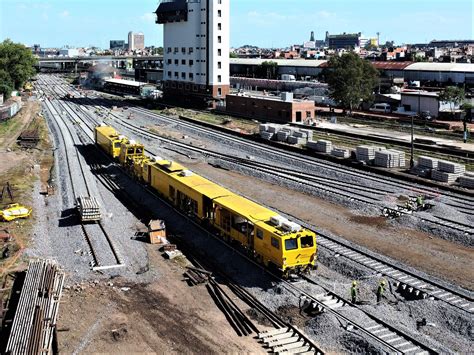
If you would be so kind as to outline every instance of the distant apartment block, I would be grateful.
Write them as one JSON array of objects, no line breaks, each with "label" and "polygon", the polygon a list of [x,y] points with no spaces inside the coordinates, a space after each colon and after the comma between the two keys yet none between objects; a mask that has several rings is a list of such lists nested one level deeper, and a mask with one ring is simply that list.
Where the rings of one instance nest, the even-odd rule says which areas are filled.
[{"label": "distant apartment block", "polygon": [[130,51],[137,50],[142,50],[145,48],[144,41],[144,34],[140,32],[138,33],[133,32],[129,32],[128,35],[128,48]]},{"label": "distant apartment block", "polygon": [[329,32],[326,32],[326,40],[327,46],[331,49],[342,49],[355,48],[360,46],[361,33],[356,33],[350,34],[346,33],[340,34],[330,35]]},{"label": "distant apartment block", "polygon": [[127,45],[124,40],[110,40],[110,50],[121,50],[126,49]]},{"label": "distant apartment block", "polygon": [[163,0],[156,11],[157,17],[156,22],[164,25],[164,96],[184,97],[190,100],[196,99],[203,102],[223,100],[229,92],[229,27],[230,11],[229,0],[206,0],[198,1],[176,0]]}]

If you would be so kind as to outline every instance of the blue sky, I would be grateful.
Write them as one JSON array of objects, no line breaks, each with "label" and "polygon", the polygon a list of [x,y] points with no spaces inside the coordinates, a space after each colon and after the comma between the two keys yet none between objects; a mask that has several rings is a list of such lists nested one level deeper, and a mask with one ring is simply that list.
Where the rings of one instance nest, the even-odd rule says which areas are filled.
[{"label": "blue sky", "polygon": [[[376,31],[381,33],[381,41],[393,40],[397,43],[425,42],[434,39],[474,39],[473,12],[473,0],[231,0],[231,46],[250,44],[266,47],[282,47],[308,40],[310,31],[314,30],[318,39],[322,39],[327,31],[331,33],[354,32],[361,32],[369,36],[375,36]],[[81,46],[95,45],[106,48],[110,39],[125,39],[129,30],[144,32],[146,45],[162,45],[162,27],[155,24],[152,12],[156,9],[159,0],[0,0],[0,40],[7,38],[30,45],[37,43],[45,47],[60,47],[64,45]]]}]

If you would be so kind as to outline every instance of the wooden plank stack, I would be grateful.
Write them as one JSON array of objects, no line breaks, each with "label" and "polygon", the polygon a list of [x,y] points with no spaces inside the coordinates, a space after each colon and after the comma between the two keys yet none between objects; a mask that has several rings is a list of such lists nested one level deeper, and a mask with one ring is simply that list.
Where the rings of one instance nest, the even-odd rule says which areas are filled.
[{"label": "wooden plank stack", "polygon": [[38,354],[47,355],[52,354],[52,349],[53,339],[65,275],[59,268],[55,261],[51,260],[32,260],[29,264],[16,311],[6,349],[6,353],[17,354]]}]

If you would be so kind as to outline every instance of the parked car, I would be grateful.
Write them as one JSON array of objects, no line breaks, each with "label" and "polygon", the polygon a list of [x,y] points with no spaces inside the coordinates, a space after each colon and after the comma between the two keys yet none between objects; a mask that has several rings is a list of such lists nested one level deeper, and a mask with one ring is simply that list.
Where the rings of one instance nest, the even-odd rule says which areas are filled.
[{"label": "parked car", "polygon": [[369,110],[373,112],[391,113],[391,107],[389,104],[385,103],[377,103],[379,104],[374,104]]}]

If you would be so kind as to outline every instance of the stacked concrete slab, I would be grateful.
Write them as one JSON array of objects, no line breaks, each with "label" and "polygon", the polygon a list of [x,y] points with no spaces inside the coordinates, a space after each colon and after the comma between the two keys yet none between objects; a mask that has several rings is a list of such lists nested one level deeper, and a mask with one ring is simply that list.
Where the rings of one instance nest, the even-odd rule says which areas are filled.
[{"label": "stacked concrete slab", "polygon": [[288,138],[291,134],[290,132],[284,131],[283,130],[278,132],[276,137],[277,141],[286,142]]},{"label": "stacked concrete slab", "polygon": [[261,139],[262,138],[267,140],[271,140],[274,136],[276,134],[268,132],[264,131],[265,132],[260,132]]},{"label": "stacked concrete slab", "polygon": [[465,172],[465,167],[464,165],[447,161],[438,161],[437,169],[432,169],[432,179],[450,184],[456,182]]},{"label": "stacked concrete slab", "polygon": [[302,137],[290,136],[288,138],[288,143],[292,144],[305,145],[307,143],[307,139]]},{"label": "stacked concrete slab", "polygon": [[380,151],[386,149],[383,147],[366,145],[356,146],[356,157],[358,161],[373,162],[375,159],[375,153],[376,151]]},{"label": "stacked concrete slab", "polygon": [[331,155],[342,158],[349,158],[350,156],[350,152],[348,149],[338,148],[333,148],[331,151]]},{"label": "stacked concrete slab", "polygon": [[460,174],[456,174],[445,172],[439,170],[433,169],[432,172],[432,179],[438,181],[450,184],[452,184],[462,175]]},{"label": "stacked concrete slab", "polygon": [[418,159],[418,164],[421,168],[436,169],[437,169],[438,165],[438,159],[425,156],[420,156]]},{"label": "stacked concrete slab", "polygon": [[393,168],[404,167],[406,164],[405,153],[401,151],[389,149],[390,150],[385,150],[375,151],[375,156],[374,165],[387,168]]},{"label": "stacked concrete slab", "polygon": [[459,179],[459,184],[463,187],[471,189],[474,189],[474,173],[465,173],[465,175],[461,176]]},{"label": "stacked concrete slab", "polygon": [[308,142],[308,148],[314,150],[318,152],[327,153],[329,154],[331,152],[332,148],[332,142],[328,140],[319,140],[315,142],[314,141]]},{"label": "stacked concrete slab", "polygon": [[466,169],[465,170],[465,165],[460,164],[447,161],[439,161],[438,164],[438,170],[449,173],[458,174],[460,174],[465,173]]}]

